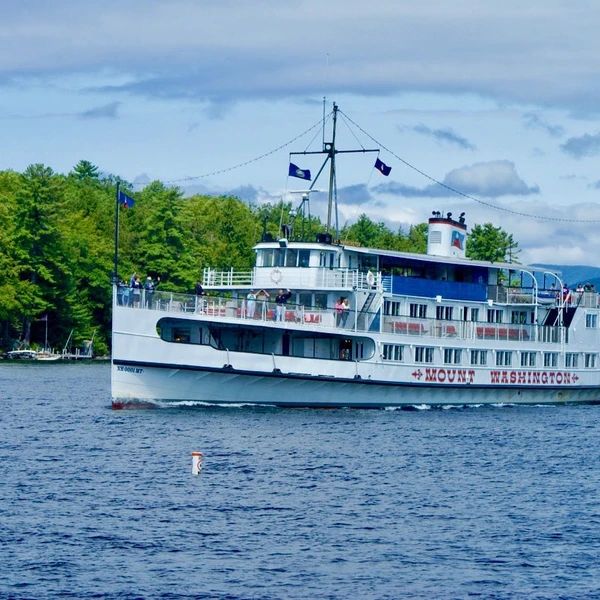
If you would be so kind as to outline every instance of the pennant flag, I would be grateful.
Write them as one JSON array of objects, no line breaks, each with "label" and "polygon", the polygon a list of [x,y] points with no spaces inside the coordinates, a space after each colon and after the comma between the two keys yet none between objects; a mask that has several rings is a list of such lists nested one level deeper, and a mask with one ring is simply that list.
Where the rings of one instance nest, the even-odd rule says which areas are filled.
[{"label": "pennant flag", "polygon": [[377,158],[374,167],[381,172],[384,176],[388,176],[389,175],[391,171],[391,167],[387,166],[384,162]]},{"label": "pennant flag", "polygon": [[289,176],[291,176],[307,180],[311,180],[311,175],[310,170],[306,169],[301,169],[296,165],[290,162],[289,169]]},{"label": "pennant flag", "polygon": [[121,191],[119,191],[119,194],[118,199],[120,204],[125,208],[131,208],[134,206],[135,202],[133,198]]}]

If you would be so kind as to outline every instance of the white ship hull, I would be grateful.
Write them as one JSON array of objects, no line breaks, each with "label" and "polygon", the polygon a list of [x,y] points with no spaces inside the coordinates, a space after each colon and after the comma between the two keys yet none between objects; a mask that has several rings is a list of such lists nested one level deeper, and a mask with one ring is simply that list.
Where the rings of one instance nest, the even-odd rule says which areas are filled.
[{"label": "white ship hull", "polygon": [[[429,405],[540,404],[589,402],[600,401],[597,370],[535,369],[409,364],[388,364],[378,356],[366,361],[347,361],[304,358],[247,352],[234,352],[205,345],[170,343],[158,336],[157,324],[173,315],[170,311],[135,309],[114,306],[112,381],[113,404],[116,408],[154,402],[198,402],[222,404],[248,404],[299,407],[344,407],[369,408]],[[226,325],[240,326],[244,320],[225,316],[216,318],[194,313],[185,316],[186,322],[198,327]],[[263,322],[259,325],[276,333],[287,330],[302,330],[302,325],[289,324],[285,329],[279,323]],[[372,334],[374,340],[413,342],[402,336]]]},{"label": "white ship hull", "polygon": [[394,383],[336,378],[313,378],[299,375],[265,374],[232,370],[212,370],[163,366],[129,366],[113,364],[113,390],[115,407],[144,402],[200,402],[222,404],[248,404],[296,407],[340,407],[373,408],[401,406],[432,405],[537,404],[595,402],[600,400],[600,395],[596,387],[560,388],[550,386],[523,388],[492,386]]}]

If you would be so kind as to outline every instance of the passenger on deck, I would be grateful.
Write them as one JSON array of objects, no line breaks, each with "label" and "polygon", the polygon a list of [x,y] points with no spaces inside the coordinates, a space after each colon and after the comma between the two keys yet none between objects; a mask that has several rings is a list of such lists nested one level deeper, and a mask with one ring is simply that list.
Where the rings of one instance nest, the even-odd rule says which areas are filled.
[{"label": "passenger on deck", "polygon": [[145,306],[151,309],[153,304],[153,298],[154,292],[156,285],[153,280],[151,276],[148,276],[144,285],[145,295]]},{"label": "passenger on deck", "polygon": [[341,325],[342,327],[346,327],[346,322],[349,314],[350,308],[349,303],[347,298],[343,298],[342,303]]},{"label": "passenger on deck", "polygon": [[135,275],[132,278],[131,290],[132,292],[132,302],[133,306],[138,307],[140,306],[141,294],[142,285],[140,281],[139,276]]},{"label": "passenger on deck", "polygon": [[204,296],[204,292],[203,287],[200,281],[198,281],[195,286],[195,312],[203,312],[204,308],[203,305],[203,301],[202,297]]},{"label": "passenger on deck", "polygon": [[341,296],[336,302],[334,307],[335,311],[335,316],[336,326],[340,326],[342,319],[343,308],[344,308],[343,302],[343,298]]},{"label": "passenger on deck", "polygon": [[276,297],[276,321],[282,321],[284,320],[286,304],[289,299],[292,295],[291,291],[289,289],[284,292],[284,290],[280,289],[278,294]]},{"label": "passenger on deck", "polygon": [[570,290],[566,284],[564,284],[562,291],[562,297],[564,305],[568,306],[571,302],[571,294]]},{"label": "passenger on deck", "polygon": [[247,314],[246,312],[248,318],[253,319],[255,314],[257,296],[254,290],[250,290],[246,297],[246,304]]}]

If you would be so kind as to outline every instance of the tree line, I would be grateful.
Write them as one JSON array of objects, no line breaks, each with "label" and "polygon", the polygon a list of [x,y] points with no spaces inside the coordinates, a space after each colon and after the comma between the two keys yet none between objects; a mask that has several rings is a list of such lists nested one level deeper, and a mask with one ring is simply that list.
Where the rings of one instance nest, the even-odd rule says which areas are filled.
[{"label": "tree line", "polygon": [[[24,172],[0,171],[0,344],[2,350],[43,345],[48,326],[48,346],[60,349],[71,333],[74,345],[79,346],[93,336],[96,355],[109,352],[114,244],[115,175],[100,175],[99,168],[83,159],[67,174],[61,174],[42,164],[31,164]],[[180,190],[155,181],[135,193],[131,185],[120,181],[121,188],[136,201],[134,207],[120,210],[119,277],[126,281],[133,272],[160,280],[160,290],[191,292],[205,268],[248,270],[253,266],[254,254],[251,247],[266,233],[277,237],[281,225],[298,219],[291,203],[252,205],[231,196],[184,195]],[[426,249],[426,223],[394,232],[382,222],[374,222],[363,213],[355,223],[347,225],[340,231],[340,241],[349,244],[423,253]],[[490,224],[474,227],[467,243],[467,253],[475,258],[501,260],[517,249],[512,237]],[[293,229],[311,240],[325,228],[317,217],[312,216]]]}]

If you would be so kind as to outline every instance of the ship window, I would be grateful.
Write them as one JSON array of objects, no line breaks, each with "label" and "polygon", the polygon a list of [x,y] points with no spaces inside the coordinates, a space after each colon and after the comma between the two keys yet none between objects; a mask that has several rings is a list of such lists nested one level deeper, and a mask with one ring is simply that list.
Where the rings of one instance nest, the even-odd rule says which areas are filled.
[{"label": "ship window", "polygon": [[[352,340],[348,339],[343,339],[345,340],[340,340],[339,345],[339,356],[340,360],[352,360]],[[356,355],[355,358],[359,358]]]},{"label": "ship window", "polygon": [[399,316],[400,312],[401,303],[398,301],[384,300],[384,315]]},{"label": "ship window", "polygon": [[496,309],[488,309],[487,312],[487,322],[492,323],[501,323],[502,321],[502,310]]},{"label": "ship window", "polygon": [[191,332],[189,328],[182,328],[176,327],[178,328],[173,328],[172,333],[172,341],[178,343],[190,343],[191,336]]},{"label": "ship window", "polygon": [[585,368],[595,368],[596,364],[596,354],[594,353],[585,353]]},{"label": "ship window", "polygon": [[409,313],[410,317],[415,318],[426,318],[427,314],[427,305],[423,304],[411,303],[409,306]]},{"label": "ship window", "polygon": [[521,352],[521,366],[524,367],[534,367],[536,363],[536,353],[534,352]]},{"label": "ship window", "polygon": [[361,342],[355,342],[354,345],[354,359],[363,359],[364,357],[364,344]]},{"label": "ship window", "polygon": [[525,311],[511,311],[511,323],[514,324],[526,324],[527,322],[527,312]]},{"label": "ship window", "polygon": [[436,306],[436,319],[441,320],[452,320],[453,307],[447,306]]},{"label": "ship window", "polygon": [[298,253],[298,266],[301,267],[309,267],[310,257],[310,251],[308,250],[299,250]]},{"label": "ship window", "polygon": [[219,350],[228,350],[232,352],[243,352],[259,354],[289,355],[313,359],[338,359],[351,360],[354,353],[354,360],[368,359],[374,356],[376,348],[373,340],[361,337],[350,338],[316,332],[289,331],[283,334],[279,331],[250,326],[211,323],[208,327],[203,323],[183,319],[163,318],[157,324],[157,331],[163,341],[195,345],[207,345]]},{"label": "ship window", "polygon": [[378,270],[377,261],[377,256],[361,254],[358,259],[359,267],[360,270],[366,271],[370,270],[374,271]]},{"label": "ship window", "polygon": [[285,255],[285,266],[288,267],[296,267],[297,265],[297,250],[288,248]]},{"label": "ship window", "polygon": [[471,308],[471,318],[470,320],[474,322],[479,320],[479,309],[477,308]]},{"label": "ship window", "polygon": [[565,356],[565,367],[568,368],[577,368],[578,366],[578,353],[566,353]]},{"label": "ship window", "polygon": [[266,267],[270,267],[274,266],[274,250],[270,249],[265,250],[261,251],[262,261],[260,261],[261,265],[262,266]]},{"label": "ship window", "polygon": [[[320,266],[325,268],[333,269],[335,265],[335,253],[331,252],[320,252]],[[339,256],[338,258],[338,267],[339,265]]]},{"label": "ship window", "polygon": [[487,350],[471,350],[471,365],[482,365],[482,366],[487,364]]},{"label": "ship window", "polygon": [[273,249],[274,255],[274,266],[278,266],[279,267],[284,266],[285,258],[285,249],[275,249],[274,251]]},{"label": "ship window", "polygon": [[327,294],[317,293],[315,293],[315,307],[317,308],[326,309],[327,307]]},{"label": "ship window", "polygon": [[382,356],[383,360],[390,361],[400,362],[403,360],[404,346],[400,345],[392,344],[383,344],[383,352]]},{"label": "ship window", "polygon": [[586,316],[586,328],[597,328],[597,314],[593,313],[587,313]]},{"label": "ship window", "polygon": [[512,362],[512,351],[496,351],[496,366],[511,366]]},{"label": "ship window", "polygon": [[544,367],[557,367],[558,365],[558,353],[554,352],[545,352],[544,355]]},{"label": "ship window", "polygon": [[299,305],[306,307],[311,307],[312,305],[312,295],[309,293],[299,293],[298,296],[298,301]]},{"label": "ship window", "polygon": [[461,364],[461,349],[451,348],[445,348],[444,351],[444,364]]},{"label": "ship window", "polygon": [[433,354],[434,348],[430,347],[417,346],[415,349],[415,362],[424,363],[433,363]]}]

